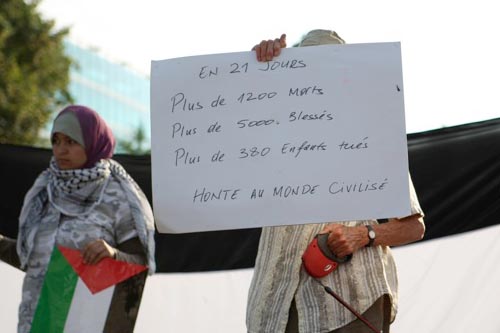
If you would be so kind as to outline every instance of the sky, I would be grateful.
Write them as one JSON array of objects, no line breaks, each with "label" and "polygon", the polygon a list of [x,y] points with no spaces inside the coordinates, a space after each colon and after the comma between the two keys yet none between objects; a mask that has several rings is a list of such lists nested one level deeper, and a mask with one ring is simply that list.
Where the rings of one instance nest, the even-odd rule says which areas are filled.
[{"label": "sky", "polygon": [[348,1],[324,0],[293,1],[277,0],[231,1],[227,0],[197,1],[193,0],[171,1],[149,0],[134,1],[126,0],[42,0],[38,9],[46,19],[55,19],[57,28],[69,27],[71,40],[83,46],[98,49],[102,55],[112,60],[127,64],[136,71],[149,75],[151,61],[188,56],[247,51],[263,39],[273,39],[285,32],[290,46],[309,30],[321,28],[334,30],[349,43],[401,42],[405,99],[406,131],[412,133],[500,117],[500,99],[498,95],[500,72],[500,53],[498,33],[500,26],[494,1],[488,0],[465,1],[435,0],[408,1],[404,0],[352,0]]}]

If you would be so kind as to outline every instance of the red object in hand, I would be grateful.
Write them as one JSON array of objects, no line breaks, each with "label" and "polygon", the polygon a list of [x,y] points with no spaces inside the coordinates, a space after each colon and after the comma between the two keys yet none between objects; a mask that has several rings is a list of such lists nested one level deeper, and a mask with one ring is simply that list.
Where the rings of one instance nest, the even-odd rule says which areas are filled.
[{"label": "red object in hand", "polygon": [[353,255],[349,255],[343,258],[338,258],[329,248],[327,243],[329,234],[317,234],[308,246],[302,257],[303,264],[308,274],[315,278],[321,278],[327,275],[336,269],[339,263],[343,263],[349,261]]}]

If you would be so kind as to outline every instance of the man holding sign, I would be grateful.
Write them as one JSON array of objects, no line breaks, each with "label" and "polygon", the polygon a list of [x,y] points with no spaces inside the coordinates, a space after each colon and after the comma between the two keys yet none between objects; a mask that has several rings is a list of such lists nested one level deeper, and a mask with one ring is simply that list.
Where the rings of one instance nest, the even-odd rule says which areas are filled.
[{"label": "man holding sign", "polygon": [[[356,332],[373,332],[375,326],[377,331],[389,332],[389,325],[395,318],[398,300],[396,267],[389,247],[413,242],[422,239],[425,230],[423,215],[413,185],[410,179],[409,194],[411,213],[409,217],[391,218],[386,221],[368,220],[266,227],[263,228],[252,282],[250,289],[247,310],[247,329],[252,333],[333,332],[337,333]],[[333,255],[339,262],[346,261],[335,267],[324,267],[329,274],[320,277],[303,268],[303,254],[314,241],[314,246]],[[281,48],[286,47],[286,36],[282,35],[279,39],[264,41],[254,47],[258,61],[270,61],[281,54]],[[345,44],[335,32],[326,30],[313,30],[306,35],[300,43],[299,47],[327,44]],[[331,288],[340,295],[341,302],[335,301],[324,291],[324,287]],[[319,241],[318,234],[328,234],[323,245]],[[304,256],[304,261],[312,258]],[[357,311],[363,315],[356,315]]]}]

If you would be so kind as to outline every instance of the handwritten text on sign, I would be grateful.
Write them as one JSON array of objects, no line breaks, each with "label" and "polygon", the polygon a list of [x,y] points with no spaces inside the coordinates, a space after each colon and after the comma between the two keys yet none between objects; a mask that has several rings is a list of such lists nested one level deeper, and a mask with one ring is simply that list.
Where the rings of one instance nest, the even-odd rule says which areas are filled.
[{"label": "handwritten text on sign", "polygon": [[377,43],[371,44],[332,45],[285,49],[279,57],[269,63],[257,63],[254,52],[246,52],[179,58],[152,62],[151,79],[153,204],[159,232],[176,233],[245,228],[278,225],[402,216],[409,214],[408,169],[400,43]]}]

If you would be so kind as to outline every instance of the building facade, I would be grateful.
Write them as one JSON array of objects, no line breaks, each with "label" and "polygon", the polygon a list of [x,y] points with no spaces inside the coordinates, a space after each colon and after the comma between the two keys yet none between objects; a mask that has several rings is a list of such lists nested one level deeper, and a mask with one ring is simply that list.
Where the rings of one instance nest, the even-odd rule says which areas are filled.
[{"label": "building facade", "polygon": [[112,129],[118,143],[116,152],[123,152],[123,142],[134,142],[134,137],[138,130],[142,130],[144,137],[140,150],[150,150],[150,80],[146,75],[142,75],[123,64],[117,63],[107,59],[94,50],[83,48],[71,42],[66,41],[65,45],[66,51],[75,63],[70,72],[70,83],[69,90],[74,99],[75,104],[85,105],[97,111],[105,120]]}]

